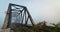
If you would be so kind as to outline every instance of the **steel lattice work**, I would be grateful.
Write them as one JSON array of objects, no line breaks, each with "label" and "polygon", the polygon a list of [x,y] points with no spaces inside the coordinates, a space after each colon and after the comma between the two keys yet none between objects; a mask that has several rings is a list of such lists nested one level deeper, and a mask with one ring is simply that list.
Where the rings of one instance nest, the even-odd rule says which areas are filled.
[{"label": "steel lattice work", "polygon": [[29,12],[25,6],[24,6],[13,4],[10,3],[8,7],[8,8],[5,20],[2,28],[5,29],[10,27],[11,23],[18,23],[27,25],[28,21],[30,20],[33,26],[34,24],[34,22]]}]

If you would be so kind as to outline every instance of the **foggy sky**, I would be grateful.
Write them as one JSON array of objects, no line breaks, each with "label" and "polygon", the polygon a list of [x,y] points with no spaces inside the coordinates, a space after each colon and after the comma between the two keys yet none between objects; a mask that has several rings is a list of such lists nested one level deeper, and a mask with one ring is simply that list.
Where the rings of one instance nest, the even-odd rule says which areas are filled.
[{"label": "foggy sky", "polygon": [[60,0],[0,0],[0,24],[1,28],[4,22],[5,16],[8,6],[9,3],[12,3],[22,5],[27,7],[35,23],[41,22],[45,20],[47,23],[56,23],[60,22]]}]

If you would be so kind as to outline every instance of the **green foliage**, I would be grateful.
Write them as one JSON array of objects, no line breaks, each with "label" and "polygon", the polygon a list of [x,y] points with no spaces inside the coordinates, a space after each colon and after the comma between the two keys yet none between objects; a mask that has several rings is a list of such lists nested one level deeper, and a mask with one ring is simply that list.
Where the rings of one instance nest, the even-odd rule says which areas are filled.
[{"label": "green foliage", "polygon": [[60,32],[60,23],[56,23],[58,24],[53,24],[55,28],[54,29],[53,31],[56,32]]},{"label": "green foliage", "polygon": [[37,24],[32,28],[24,27],[25,26],[17,28],[16,27],[17,26],[14,26],[15,28],[15,32],[60,32],[60,23],[56,24],[51,24],[55,26],[54,27],[52,26],[47,26],[45,21],[43,22],[41,22]]}]

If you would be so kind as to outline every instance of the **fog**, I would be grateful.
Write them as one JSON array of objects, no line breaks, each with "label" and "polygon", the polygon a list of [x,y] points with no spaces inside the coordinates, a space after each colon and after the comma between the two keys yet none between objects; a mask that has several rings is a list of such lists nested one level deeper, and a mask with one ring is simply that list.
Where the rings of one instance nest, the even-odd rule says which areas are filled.
[{"label": "fog", "polygon": [[46,21],[48,23],[56,23],[60,22],[60,0],[0,0],[0,24],[1,28],[4,22],[5,17],[8,6],[9,3],[12,3],[22,5],[27,7],[35,23],[42,22],[42,21]]}]

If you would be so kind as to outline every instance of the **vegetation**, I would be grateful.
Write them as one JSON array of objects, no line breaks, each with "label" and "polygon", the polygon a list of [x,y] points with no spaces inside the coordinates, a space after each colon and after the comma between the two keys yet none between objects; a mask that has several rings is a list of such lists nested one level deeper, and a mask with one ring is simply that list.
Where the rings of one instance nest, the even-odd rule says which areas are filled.
[{"label": "vegetation", "polygon": [[60,32],[60,23],[56,24],[51,24],[54,26],[47,26],[45,21],[43,22],[41,22],[37,24],[32,28],[24,27],[25,26],[17,28],[15,26],[15,32]]}]

